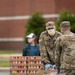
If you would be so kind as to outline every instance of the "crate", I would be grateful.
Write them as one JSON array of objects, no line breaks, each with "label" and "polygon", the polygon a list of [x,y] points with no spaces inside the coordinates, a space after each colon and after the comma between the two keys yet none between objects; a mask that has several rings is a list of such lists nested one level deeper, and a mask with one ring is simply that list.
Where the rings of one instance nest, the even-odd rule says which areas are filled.
[{"label": "crate", "polygon": [[10,73],[10,75],[28,75],[25,73]]},{"label": "crate", "polygon": [[56,70],[39,70],[39,71],[38,75],[57,75],[57,74]]},{"label": "crate", "polygon": [[10,75],[34,75],[38,74],[38,71],[41,70],[42,66],[43,66],[41,61],[41,57],[39,56],[23,56],[25,57],[21,56],[12,56],[14,57],[10,57],[9,61],[10,67]]},{"label": "crate", "polygon": [[14,57],[10,57],[9,61],[10,65],[10,75],[56,75],[56,71],[52,69],[48,70],[42,70],[40,69],[44,66],[43,65],[41,61],[41,57],[39,56],[32,56],[34,57],[30,56],[24,56],[26,57],[18,56],[12,56]]}]

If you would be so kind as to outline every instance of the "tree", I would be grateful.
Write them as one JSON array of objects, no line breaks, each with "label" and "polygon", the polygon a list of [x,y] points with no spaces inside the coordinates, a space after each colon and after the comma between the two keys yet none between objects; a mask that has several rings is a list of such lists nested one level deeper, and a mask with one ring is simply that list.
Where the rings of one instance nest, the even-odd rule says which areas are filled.
[{"label": "tree", "polygon": [[59,27],[61,22],[64,21],[70,21],[71,27],[71,31],[75,33],[75,14],[74,14],[67,12],[63,12],[59,14],[59,17],[57,21],[56,22],[56,27],[59,32]]},{"label": "tree", "polygon": [[[37,40],[38,40],[41,32],[45,30],[45,25],[44,27],[45,21],[40,12],[37,12],[33,14],[32,15],[29,19],[26,25],[26,29],[25,34],[27,35],[31,33],[33,33],[37,36]],[[26,41],[26,38],[25,39]]]}]

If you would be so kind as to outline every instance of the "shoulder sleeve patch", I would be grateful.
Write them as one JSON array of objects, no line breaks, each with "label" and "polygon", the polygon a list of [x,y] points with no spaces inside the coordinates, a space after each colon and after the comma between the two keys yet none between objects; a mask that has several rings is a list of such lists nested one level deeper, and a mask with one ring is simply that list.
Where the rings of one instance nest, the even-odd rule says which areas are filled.
[{"label": "shoulder sleeve patch", "polygon": [[39,42],[42,42],[42,39],[39,39]]}]

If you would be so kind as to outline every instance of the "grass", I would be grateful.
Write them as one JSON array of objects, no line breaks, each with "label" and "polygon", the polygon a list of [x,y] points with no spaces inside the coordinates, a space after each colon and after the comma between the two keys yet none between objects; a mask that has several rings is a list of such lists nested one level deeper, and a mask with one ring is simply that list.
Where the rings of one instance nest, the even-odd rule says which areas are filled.
[{"label": "grass", "polygon": [[19,54],[23,52],[21,51],[12,51],[14,50],[10,51],[9,50],[7,51],[8,50],[4,51],[0,50],[0,54],[17,54],[15,53]]},{"label": "grass", "polygon": [[9,67],[9,61],[0,61],[0,67]]},{"label": "grass", "polygon": [[[13,51],[7,50],[3,50],[5,51],[0,50],[0,54],[9,54],[7,55],[12,54],[22,54],[22,51],[20,50],[16,51],[18,50],[15,51],[11,50]],[[9,61],[3,60],[5,61],[0,60],[0,67],[9,67]],[[0,57],[6,58],[6,56],[2,56]],[[7,58],[9,59],[8,55]]]}]

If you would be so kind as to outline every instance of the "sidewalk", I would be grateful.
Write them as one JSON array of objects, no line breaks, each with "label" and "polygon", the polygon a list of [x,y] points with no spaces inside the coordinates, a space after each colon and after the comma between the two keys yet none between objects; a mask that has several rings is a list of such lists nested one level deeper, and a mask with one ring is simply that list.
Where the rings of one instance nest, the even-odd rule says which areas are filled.
[{"label": "sidewalk", "polygon": [[9,69],[11,68],[7,67],[0,67],[0,72],[9,72]]},{"label": "sidewalk", "polygon": [[0,54],[0,58],[4,57],[5,58],[9,58],[11,56],[22,56],[22,54]]}]

